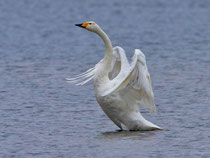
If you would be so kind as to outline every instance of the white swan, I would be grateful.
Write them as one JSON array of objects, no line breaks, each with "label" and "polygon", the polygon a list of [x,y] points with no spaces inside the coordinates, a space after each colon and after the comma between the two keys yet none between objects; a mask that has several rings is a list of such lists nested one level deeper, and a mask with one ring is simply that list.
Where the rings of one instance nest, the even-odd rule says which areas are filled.
[{"label": "white swan", "polygon": [[118,46],[113,48],[110,40],[103,30],[93,21],[91,21],[84,23],[75,25],[95,33],[99,35],[103,40],[105,44],[105,55],[103,59],[92,68],[74,78],[67,78],[68,81],[77,85],[82,85],[86,83],[92,79],[94,80],[94,87],[96,99],[99,104],[103,110],[112,121],[122,130],[150,130],[163,129],[158,126],[148,121],[141,115],[140,110],[140,105],[146,106],[150,111],[154,112],[156,111],[156,107],[154,103],[154,97],[149,73],[146,64],[145,56],[139,49],[135,49],[134,55],[132,58],[132,62],[130,65],[127,59],[126,55],[123,49]]}]

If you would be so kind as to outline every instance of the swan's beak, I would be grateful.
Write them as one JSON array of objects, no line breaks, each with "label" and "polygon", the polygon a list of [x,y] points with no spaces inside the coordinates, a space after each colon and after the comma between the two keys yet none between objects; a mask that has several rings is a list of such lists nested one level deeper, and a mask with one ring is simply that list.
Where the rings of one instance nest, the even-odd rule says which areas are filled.
[{"label": "swan's beak", "polygon": [[75,26],[82,27],[82,28],[86,28],[88,25],[88,23],[84,23],[80,24],[75,24]]},{"label": "swan's beak", "polygon": [[84,28],[82,25],[83,24],[75,24],[75,26],[76,26]]}]

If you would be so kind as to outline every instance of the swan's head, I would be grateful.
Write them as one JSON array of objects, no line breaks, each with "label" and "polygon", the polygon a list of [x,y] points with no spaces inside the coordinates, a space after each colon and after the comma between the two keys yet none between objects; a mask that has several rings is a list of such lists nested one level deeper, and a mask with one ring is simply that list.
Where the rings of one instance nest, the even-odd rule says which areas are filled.
[{"label": "swan's head", "polygon": [[89,21],[81,24],[75,24],[75,26],[78,26],[86,29],[92,32],[96,32],[99,26],[94,22],[93,21]]}]

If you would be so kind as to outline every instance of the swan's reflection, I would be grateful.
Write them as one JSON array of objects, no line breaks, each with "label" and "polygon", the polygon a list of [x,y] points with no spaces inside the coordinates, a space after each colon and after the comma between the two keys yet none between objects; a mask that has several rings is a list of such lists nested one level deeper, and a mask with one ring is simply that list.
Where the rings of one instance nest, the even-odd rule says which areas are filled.
[{"label": "swan's reflection", "polygon": [[123,131],[120,130],[116,131],[110,131],[102,133],[99,136],[99,138],[108,139],[126,139],[141,140],[150,140],[155,136],[157,131]]}]

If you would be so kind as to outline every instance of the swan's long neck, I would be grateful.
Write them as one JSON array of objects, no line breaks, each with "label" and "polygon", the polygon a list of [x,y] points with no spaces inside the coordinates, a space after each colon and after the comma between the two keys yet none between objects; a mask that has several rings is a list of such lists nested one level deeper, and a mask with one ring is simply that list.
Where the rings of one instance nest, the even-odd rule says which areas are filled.
[{"label": "swan's long neck", "polygon": [[95,32],[103,39],[105,46],[105,55],[103,60],[104,66],[104,73],[108,73],[111,66],[112,59],[113,53],[113,48],[111,42],[109,38],[103,30],[99,27],[99,29]]}]

